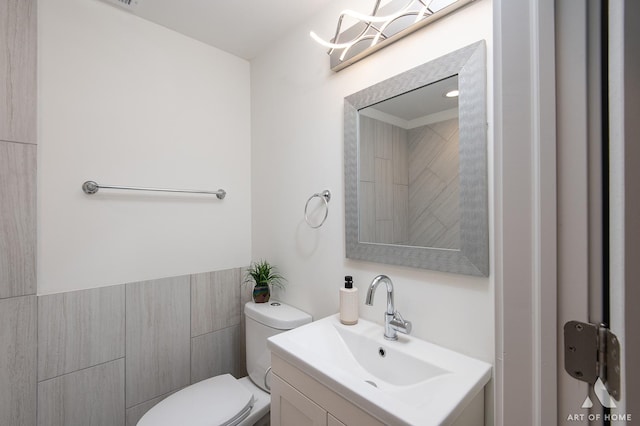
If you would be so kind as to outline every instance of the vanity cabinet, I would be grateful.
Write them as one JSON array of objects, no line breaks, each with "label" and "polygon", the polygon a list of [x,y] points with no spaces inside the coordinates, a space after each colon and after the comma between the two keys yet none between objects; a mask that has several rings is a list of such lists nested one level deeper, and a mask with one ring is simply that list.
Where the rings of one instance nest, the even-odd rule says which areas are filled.
[{"label": "vanity cabinet", "polygon": [[[386,424],[355,405],[301,370],[276,355],[272,353],[271,402],[271,426],[383,426]],[[480,391],[450,426],[484,426],[484,392]]]},{"label": "vanity cabinet", "polygon": [[271,392],[272,416],[271,423],[275,425],[308,426],[328,426],[327,411],[315,403],[283,380],[275,374],[272,378]]},{"label": "vanity cabinet", "polygon": [[385,426],[382,422],[364,411],[316,380],[272,353],[271,408],[271,425],[276,426]]}]

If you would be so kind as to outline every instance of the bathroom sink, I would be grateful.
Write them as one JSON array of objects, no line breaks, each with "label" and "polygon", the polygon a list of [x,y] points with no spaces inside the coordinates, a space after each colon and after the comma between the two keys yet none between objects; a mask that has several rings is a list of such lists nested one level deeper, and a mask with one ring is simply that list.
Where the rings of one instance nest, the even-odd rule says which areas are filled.
[{"label": "bathroom sink", "polygon": [[350,401],[388,424],[414,424],[419,425],[451,423],[483,388],[491,377],[491,365],[411,336],[399,335],[397,341],[386,341],[383,336],[383,326],[362,319],[355,325],[347,326],[340,323],[336,314],[287,332],[271,337],[267,344],[273,353],[306,373]]},{"label": "bathroom sink", "polygon": [[[358,365],[362,378],[369,375],[373,376],[370,381],[374,385],[386,383],[397,386],[409,386],[450,372],[422,359],[420,359],[404,350],[400,350],[390,343],[383,346],[379,338],[380,327],[374,326],[365,331],[363,326],[360,331],[344,327],[336,327],[337,332]],[[400,341],[400,345],[406,342]]]}]

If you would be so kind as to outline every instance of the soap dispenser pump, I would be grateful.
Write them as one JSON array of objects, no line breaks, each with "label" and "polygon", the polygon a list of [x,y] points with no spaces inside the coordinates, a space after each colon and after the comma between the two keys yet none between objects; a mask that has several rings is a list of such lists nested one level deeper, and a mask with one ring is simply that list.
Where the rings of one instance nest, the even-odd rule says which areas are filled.
[{"label": "soap dispenser pump", "polygon": [[358,289],[353,286],[353,278],[350,276],[345,276],[345,287],[340,289],[340,321],[346,325],[355,325],[358,321]]}]

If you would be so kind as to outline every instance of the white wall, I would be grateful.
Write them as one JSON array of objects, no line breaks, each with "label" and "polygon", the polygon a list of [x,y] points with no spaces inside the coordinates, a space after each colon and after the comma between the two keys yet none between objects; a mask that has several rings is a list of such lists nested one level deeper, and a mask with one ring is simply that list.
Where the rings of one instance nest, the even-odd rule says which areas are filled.
[{"label": "white wall", "polygon": [[[494,359],[494,277],[480,278],[350,260],[345,258],[344,237],[343,124],[343,98],[366,87],[478,40],[486,39],[488,49],[488,94],[492,94],[492,4],[490,0],[478,0],[467,7],[436,22],[338,73],[328,70],[329,61],[324,49],[310,39],[307,32],[312,29],[328,39],[332,35],[339,12],[344,8],[363,9],[359,3],[334,2],[311,21],[303,25],[251,62],[252,154],[252,189],[253,259],[266,258],[278,265],[290,283],[280,297],[319,318],[337,312],[340,287],[346,274],[353,275],[356,286],[360,288],[360,311],[363,318],[382,322],[386,296],[380,292],[376,297],[374,307],[364,306],[364,293],[370,281],[379,273],[389,274],[395,285],[395,304],[406,319],[413,321],[414,335],[492,363]],[[328,188],[332,193],[329,217],[324,226],[314,231],[304,223],[303,210],[308,196]],[[489,115],[489,189],[493,188],[492,136],[494,129]],[[494,228],[494,214],[490,214],[490,235]],[[489,206],[493,206],[493,193],[489,193]],[[492,98],[487,109],[492,114]]]},{"label": "white wall", "polygon": [[[39,2],[38,61],[39,115],[38,242],[38,294],[43,294],[242,266],[249,262],[251,246],[250,197],[250,63],[95,0],[43,0]],[[229,195],[222,202],[211,196],[189,196],[102,191],[91,197],[81,192],[81,184],[88,178],[106,184],[176,188],[225,189]]]}]

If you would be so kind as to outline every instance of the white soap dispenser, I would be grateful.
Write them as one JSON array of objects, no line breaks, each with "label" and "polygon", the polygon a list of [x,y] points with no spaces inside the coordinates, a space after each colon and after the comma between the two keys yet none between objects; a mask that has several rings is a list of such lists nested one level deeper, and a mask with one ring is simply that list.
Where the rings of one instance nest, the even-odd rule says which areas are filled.
[{"label": "white soap dispenser", "polygon": [[355,325],[358,321],[358,289],[353,286],[353,278],[350,276],[345,276],[345,287],[340,289],[340,321],[346,325]]}]

